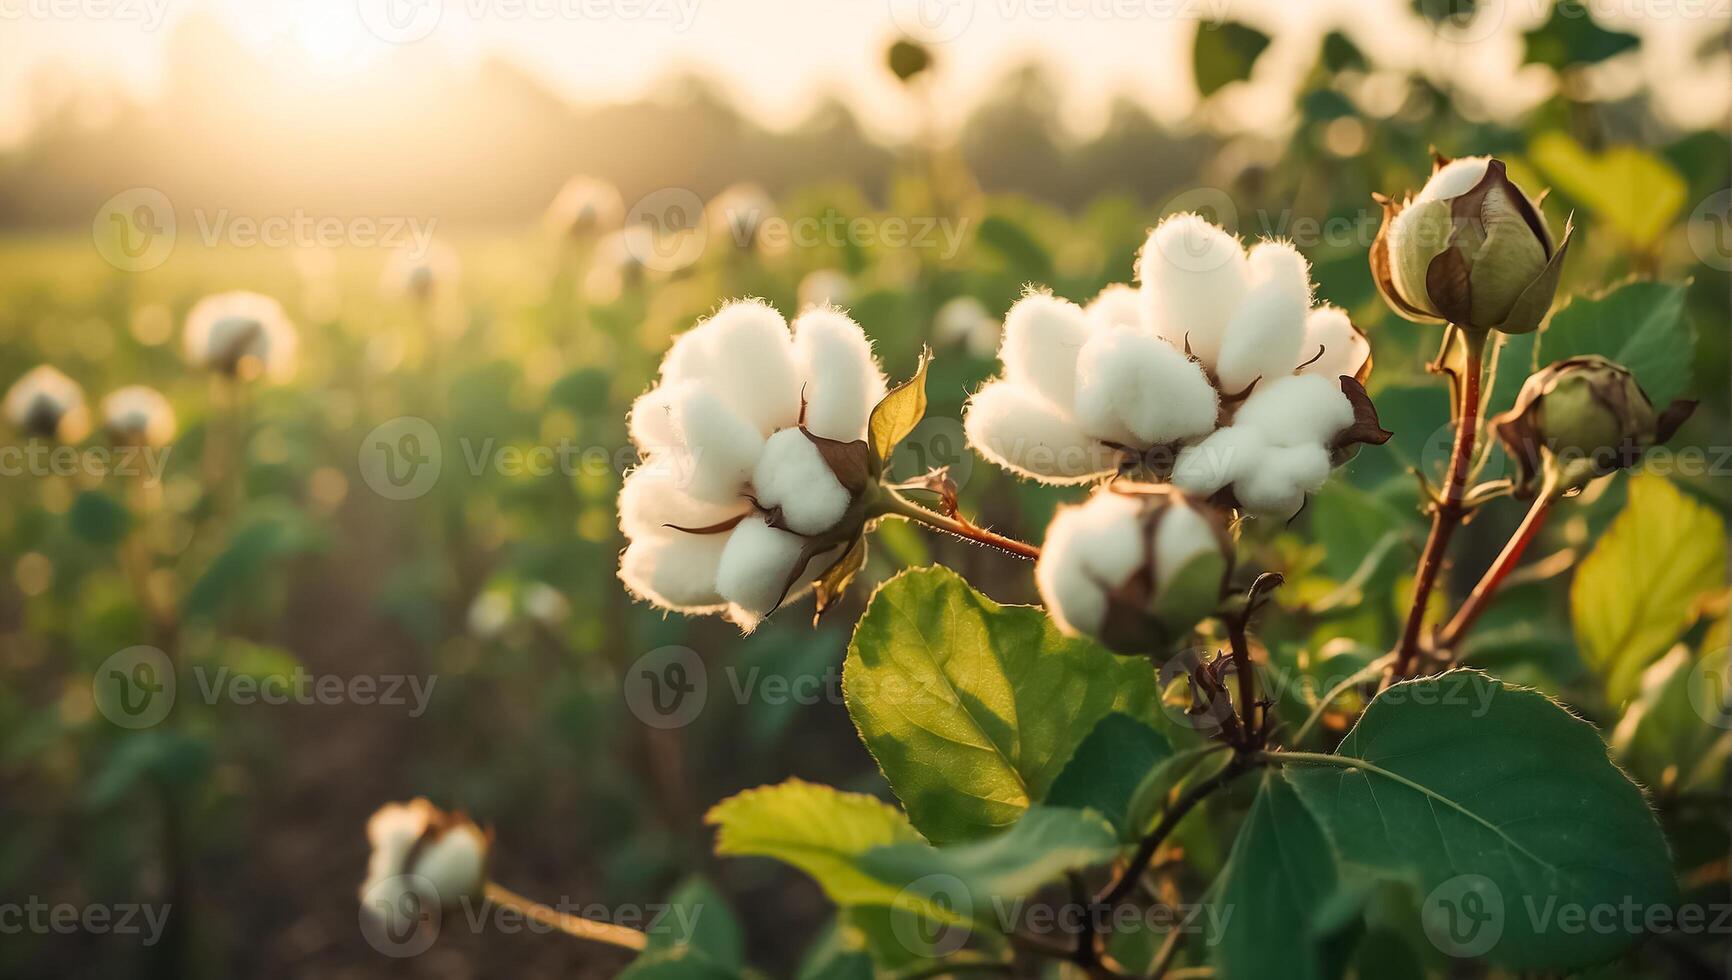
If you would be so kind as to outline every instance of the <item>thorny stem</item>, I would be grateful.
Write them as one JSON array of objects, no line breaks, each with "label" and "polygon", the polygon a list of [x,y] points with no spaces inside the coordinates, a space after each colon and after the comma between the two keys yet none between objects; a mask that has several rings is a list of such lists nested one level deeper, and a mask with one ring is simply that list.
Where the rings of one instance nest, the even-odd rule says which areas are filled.
[{"label": "thorny stem", "polygon": [[533,922],[559,930],[575,938],[612,945],[634,951],[642,951],[647,943],[647,935],[639,930],[616,924],[589,919],[556,910],[515,893],[493,882],[488,882],[485,888],[485,897],[491,902],[520,913]]},{"label": "thorny stem", "polygon": [[1439,634],[1436,645],[1440,650],[1452,652],[1478,619],[1539,531],[1559,495],[1550,476],[1519,526],[1490,567],[1452,618]]},{"label": "thorny stem", "polygon": [[[1456,426],[1452,452],[1442,491],[1433,506],[1431,528],[1419,561],[1411,604],[1392,668],[1384,682],[1385,686],[1409,675],[1420,649],[1421,632],[1431,593],[1437,582],[1448,545],[1466,512],[1464,501],[1466,485],[1476,441],[1480,406],[1483,356],[1487,333],[1462,329],[1453,325],[1449,328],[1464,344],[1463,372],[1451,380],[1456,399],[1452,411]],[[1440,355],[1438,370],[1454,372],[1453,368],[1440,365],[1445,356]]]},{"label": "thorny stem", "polygon": [[882,487],[881,512],[916,522],[977,544],[996,549],[1011,555],[1031,560],[1038,559],[1042,551],[1037,547],[974,525],[962,518],[948,516],[921,506],[889,487]]}]

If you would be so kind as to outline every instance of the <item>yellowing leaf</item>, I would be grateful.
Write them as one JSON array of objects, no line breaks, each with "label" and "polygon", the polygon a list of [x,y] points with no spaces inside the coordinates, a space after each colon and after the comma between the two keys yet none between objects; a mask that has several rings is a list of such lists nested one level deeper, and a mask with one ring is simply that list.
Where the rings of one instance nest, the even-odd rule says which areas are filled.
[{"label": "yellowing leaf", "polygon": [[868,436],[871,450],[880,466],[889,460],[897,444],[908,435],[923,418],[927,407],[927,397],[925,388],[927,369],[931,360],[930,352],[923,352],[914,376],[888,393],[873,410],[870,417]]},{"label": "yellowing leaf", "polygon": [[1666,160],[1636,146],[1616,146],[1600,154],[1592,154],[1567,134],[1553,131],[1535,137],[1528,155],[1557,189],[1611,225],[1632,246],[1641,250],[1651,247],[1680,214],[1689,192],[1685,181]]}]

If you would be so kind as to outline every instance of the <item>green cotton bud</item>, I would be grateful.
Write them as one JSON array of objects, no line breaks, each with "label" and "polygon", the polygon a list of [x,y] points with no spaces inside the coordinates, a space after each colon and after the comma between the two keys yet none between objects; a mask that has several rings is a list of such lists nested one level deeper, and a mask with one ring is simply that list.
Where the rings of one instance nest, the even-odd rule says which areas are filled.
[{"label": "green cotton bud", "polygon": [[1537,328],[1551,305],[1570,238],[1570,228],[1556,249],[1536,203],[1508,178],[1503,162],[1485,156],[1449,160],[1439,157],[1431,178],[1420,192],[1401,202],[1379,197],[1385,215],[1370,257],[1373,276],[1389,305],[1406,318],[1421,321],[1447,321],[1469,330],[1526,333]]},{"label": "green cotton bud", "polygon": [[1628,369],[1599,355],[1569,358],[1552,364],[1527,379],[1512,409],[1492,418],[1490,425],[1518,466],[1517,492],[1531,497],[1543,482],[1559,493],[1579,488],[1593,479],[1634,465],[1649,447],[1667,441],[1694,410],[1696,402],[1681,400],[1658,412]]}]

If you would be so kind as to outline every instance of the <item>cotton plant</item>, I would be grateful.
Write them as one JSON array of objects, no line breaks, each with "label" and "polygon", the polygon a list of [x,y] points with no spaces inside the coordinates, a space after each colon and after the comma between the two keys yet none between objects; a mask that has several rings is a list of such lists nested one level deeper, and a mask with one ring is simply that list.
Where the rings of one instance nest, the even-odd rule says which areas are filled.
[{"label": "cotton plant", "polygon": [[235,291],[212,295],[200,300],[188,313],[183,335],[183,350],[189,364],[223,377],[243,381],[258,379],[280,384],[292,378],[297,366],[298,332],[278,300],[255,292]]}]

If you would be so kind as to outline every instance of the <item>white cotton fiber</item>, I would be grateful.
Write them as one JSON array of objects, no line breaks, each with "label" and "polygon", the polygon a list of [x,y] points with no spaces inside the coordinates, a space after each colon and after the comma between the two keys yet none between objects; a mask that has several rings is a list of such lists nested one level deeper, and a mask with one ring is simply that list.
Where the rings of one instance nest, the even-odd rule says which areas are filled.
[{"label": "white cotton fiber", "polygon": [[1138,525],[1139,506],[1133,497],[1098,490],[1083,505],[1061,508],[1051,522],[1035,571],[1036,583],[1048,612],[1060,629],[1071,634],[1097,634],[1103,624],[1108,603],[1108,591],[1122,585],[1146,560],[1145,542]]},{"label": "white cotton fiber", "polygon": [[1311,294],[1308,263],[1290,244],[1264,241],[1253,248],[1248,261],[1252,284],[1228,324],[1215,367],[1224,391],[1238,393],[1261,378],[1266,381],[1293,373],[1302,344]]},{"label": "white cotton fiber", "polygon": [[1299,373],[1337,379],[1342,376],[1356,376],[1371,353],[1369,341],[1352,324],[1346,313],[1339,308],[1326,305],[1313,309],[1306,318],[1305,335],[1299,355],[1299,362],[1311,361]]},{"label": "white cotton fiber", "polygon": [[736,607],[736,620],[749,629],[757,619],[771,612],[779,602],[803,546],[803,539],[795,534],[771,527],[760,517],[753,517],[741,522],[730,535],[717,572],[716,585],[721,596]]},{"label": "white cotton fiber", "polygon": [[1198,215],[1186,213],[1168,217],[1150,235],[1138,256],[1137,271],[1150,327],[1181,351],[1188,349],[1210,367],[1214,366],[1227,325],[1242,299],[1249,284],[1247,260],[1237,238]]},{"label": "white cotton fiber", "polygon": [[1236,425],[1218,430],[1199,443],[1181,450],[1177,457],[1171,479],[1173,485],[1195,496],[1208,497],[1236,479],[1268,452],[1268,445],[1258,432]]},{"label": "white cotton fiber", "polygon": [[1339,379],[1308,374],[1282,378],[1270,383],[1261,384],[1240,407],[1233,421],[1235,427],[1255,429],[1271,445],[1283,447],[1310,444],[1326,444],[1338,433],[1353,423],[1353,409],[1341,389]]},{"label": "white cotton fiber", "polygon": [[1484,156],[1473,156],[1457,158],[1436,171],[1413,199],[1414,204],[1430,201],[1446,201],[1463,195],[1483,181],[1491,158]]},{"label": "white cotton fiber", "polygon": [[683,391],[691,390],[684,384],[672,384],[664,383],[639,396],[634,402],[628,414],[628,430],[633,443],[643,456],[668,453],[684,447],[674,421],[674,406]]},{"label": "white cotton fiber", "polygon": [[739,496],[749,481],[763,448],[764,437],[727,403],[706,388],[694,387],[683,392],[675,408],[676,426],[686,451],[677,455],[689,478],[683,489],[695,498],[716,503],[728,503]]},{"label": "white cotton fiber", "polygon": [[1137,289],[1125,284],[1111,284],[1104,288],[1084,309],[1096,332],[1113,329],[1140,330],[1143,325],[1143,303]]},{"label": "white cotton fiber", "polygon": [[1198,365],[1163,340],[1147,334],[1110,329],[1096,334],[1084,348],[1079,360],[1076,417],[1084,432],[1093,438],[1142,449],[1204,434],[1214,429],[1218,408],[1218,394]]},{"label": "white cotton fiber", "polygon": [[764,436],[798,421],[800,384],[787,325],[778,311],[759,300],[732,302],[676,340],[661,369],[664,381],[694,380],[712,388]]},{"label": "white cotton fiber", "polygon": [[1248,512],[1256,516],[1289,519],[1299,512],[1308,494],[1317,491],[1327,479],[1330,469],[1328,452],[1320,445],[1302,445],[1269,450],[1233,484],[1235,496]]},{"label": "white cotton fiber", "polygon": [[1191,506],[1173,505],[1162,512],[1155,530],[1153,545],[1153,565],[1159,577],[1155,584],[1160,591],[1199,554],[1220,554],[1221,544],[1212,524]]},{"label": "white cotton fiber", "polygon": [[624,480],[618,498],[619,521],[622,532],[630,538],[668,534],[668,526],[688,528],[710,527],[748,511],[751,505],[742,497],[723,504],[704,502],[691,497],[680,489],[684,478],[676,467],[676,459],[660,459],[635,469]]},{"label": "white cotton fiber", "polygon": [[714,612],[725,604],[717,588],[717,578],[723,555],[732,535],[728,533],[701,535],[670,531],[635,538],[625,550],[620,561],[619,576],[632,594],[665,607],[685,612]]},{"label": "white cotton fiber", "polygon": [[816,535],[835,527],[850,504],[850,495],[837,479],[808,436],[796,427],[778,432],[766,441],[753,475],[753,485],[757,501],[765,508],[781,507],[784,525],[801,534]]},{"label": "white cotton fiber", "polygon": [[811,309],[794,320],[794,355],[806,404],[806,425],[815,435],[848,443],[864,437],[870,412],[885,395],[886,382],[874,358],[871,345],[861,328],[849,316],[832,309]]},{"label": "white cotton fiber", "polygon": [[988,384],[973,395],[965,411],[964,426],[969,443],[988,460],[1024,476],[1055,484],[1079,483],[1116,468],[1115,454],[1085,435],[1076,422],[1040,396],[1007,380]]},{"label": "white cotton fiber", "polygon": [[1027,295],[1012,307],[1005,317],[1000,355],[1005,371],[1005,378],[1037,392],[1067,412],[1074,402],[1077,357],[1092,332],[1087,316],[1079,306],[1046,293],[1036,292]]}]

